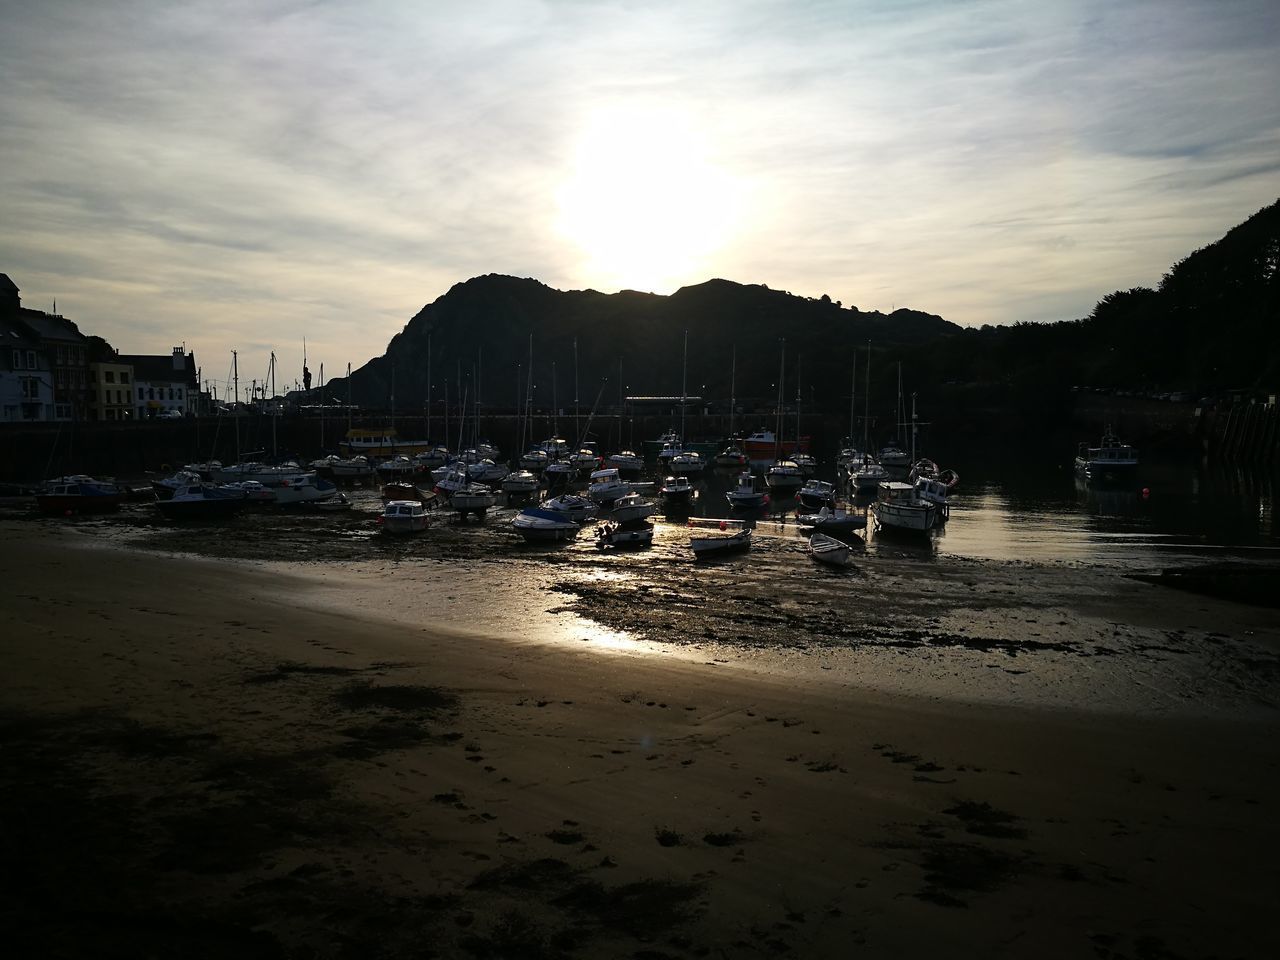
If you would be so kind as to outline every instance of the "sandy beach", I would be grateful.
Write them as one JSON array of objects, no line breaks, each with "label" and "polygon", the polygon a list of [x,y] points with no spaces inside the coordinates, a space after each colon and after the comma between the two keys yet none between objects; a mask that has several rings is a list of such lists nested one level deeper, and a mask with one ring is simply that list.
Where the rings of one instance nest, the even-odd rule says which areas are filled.
[{"label": "sandy beach", "polygon": [[[690,584],[666,584],[691,596],[676,622],[699,641],[665,645],[639,622],[633,583],[624,602],[607,578],[558,590],[551,580],[510,583],[499,568],[434,565],[411,569],[253,563],[155,554],[88,537],[71,526],[2,521],[0,637],[7,953],[25,957],[849,957],[854,956],[1275,957],[1280,939],[1268,915],[1277,891],[1280,674],[1274,612],[1077,569],[970,564],[919,577],[910,562],[886,563],[855,587],[866,604],[886,595],[913,612],[907,624],[868,619],[855,627],[868,641],[765,651],[718,624]],[[530,602],[491,616],[483,601],[499,594]],[[837,611],[818,633],[830,637],[855,630]],[[758,625],[767,632],[787,617],[776,604]]]}]

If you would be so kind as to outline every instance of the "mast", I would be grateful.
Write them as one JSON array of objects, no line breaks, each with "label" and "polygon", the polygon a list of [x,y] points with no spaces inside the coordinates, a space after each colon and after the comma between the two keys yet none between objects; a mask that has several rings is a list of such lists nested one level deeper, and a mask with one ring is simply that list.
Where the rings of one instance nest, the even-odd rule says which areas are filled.
[{"label": "mast", "polygon": [[431,333],[428,334],[427,378],[425,430],[426,434],[425,439],[430,443],[431,435],[431,405],[432,397],[431,366],[432,350]]},{"label": "mast", "polygon": [[681,448],[683,448],[685,437],[685,417],[687,401],[687,352],[688,332],[686,327],[684,334],[684,347],[683,352],[682,375],[681,416],[681,427],[679,440]]},{"label": "mast", "polygon": [[911,419],[911,463],[914,465],[916,461],[916,443],[918,427],[917,422],[916,400],[917,394],[913,391],[912,396]]},{"label": "mast", "polygon": [[[575,433],[577,433],[577,444],[579,450],[585,438],[580,432],[579,423],[580,412],[579,407],[578,355],[577,336],[573,340],[574,372],[574,393],[575,423]],[[574,451],[575,456],[578,451],[578,449]]]},{"label": "mast", "polygon": [[[275,372],[276,358],[273,350],[270,355],[269,375],[271,384],[272,402],[271,422],[272,424],[272,456],[273,460],[278,459],[276,429],[276,397]],[[266,388],[265,380],[264,382],[264,393]]]},{"label": "mast", "polygon": [[559,438],[558,425],[558,416],[557,395],[556,390],[557,386],[556,381],[556,363],[553,359],[552,366],[552,378],[553,382],[552,387],[552,393],[553,397],[552,404],[552,434],[553,438]]},{"label": "mast", "polygon": [[855,404],[856,402],[856,373],[857,369],[856,356],[856,346],[854,349],[854,361],[852,366],[850,409],[850,421],[849,440],[852,445],[855,434],[856,426]]},{"label": "mast", "polygon": [[736,409],[736,343],[732,349],[731,372],[731,408],[729,438],[732,443],[734,438],[734,420]]},{"label": "mast", "polygon": [[233,404],[233,415],[235,422],[235,440],[236,464],[240,462],[239,410],[238,375],[238,355],[237,351],[233,350],[233,372],[234,394],[235,400]]},{"label": "mast", "polygon": [[532,410],[533,354],[533,336],[531,332],[529,340],[528,370],[525,397],[526,414],[521,435],[521,453],[526,451],[525,443],[531,443],[532,431]]},{"label": "mast", "polygon": [[778,391],[776,421],[777,425],[775,436],[775,461],[780,460],[783,416],[783,405],[785,370],[785,338],[782,338],[781,356]]},{"label": "mast", "polygon": [[325,407],[324,400],[324,365],[322,361],[320,368],[319,382],[320,392],[321,409],[320,428],[320,446],[322,452],[324,448]]},{"label": "mast", "polygon": [[795,443],[793,450],[793,455],[800,451],[801,433],[801,380],[800,373],[801,369],[800,356],[798,353],[797,358],[797,377],[796,394],[797,400],[796,404],[797,408],[797,429]]},{"label": "mast", "polygon": [[[353,409],[352,400],[351,369],[351,365],[348,361],[347,368],[347,373],[348,401],[347,405],[348,409],[348,441],[351,441],[350,433],[352,426],[352,413]],[[348,452],[349,456],[353,452],[350,447],[350,442]]]},{"label": "mast", "polygon": [[869,457],[869,408],[870,386],[871,351],[871,341],[868,339],[867,349],[865,398],[864,405],[864,443],[863,447],[864,461]]}]

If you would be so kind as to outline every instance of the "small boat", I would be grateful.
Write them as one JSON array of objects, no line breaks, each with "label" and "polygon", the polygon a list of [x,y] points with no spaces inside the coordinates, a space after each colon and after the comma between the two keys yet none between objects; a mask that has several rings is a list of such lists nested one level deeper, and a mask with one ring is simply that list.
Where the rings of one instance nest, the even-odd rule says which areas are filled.
[{"label": "small boat", "polygon": [[667,476],[659,488],[660,495],[667,506],[678,505],[687,505],[694,494],[694,487],[688,476]]},{"label": "small boat", "polygon": [[614,501],[610,516],[612,520],[620,524],[625,525],[643,520],[657,512],[657,506],[653,501],[645,500],[636,492],[630,492]]},{"label": "small boat", "polygon": [[744,527],[732,534],[701,533],[691,535],[690,546],[696,558],[703,559],[745,551],[750,549],[752,533],[750,527]]},{"label": "small boat", "polygon": [[796,494],[796,498],[800,504],[813,510],[817,510],[824,506],[830,506],[835,500],[835,489],[832,483],[815,479],[811,479],[806,481]]},{"label": "small boat", "polygon": [[744,471],[738,475],[736,487],[726,493],[726,498],[733,509],[750,509],[759,507],[768,502],[768,494],[760,488],[756,476],[750,471]]},{"label": "small boat", "polygon": [[605,460],[605,466],[615,468],[622,474],[637,475],[641,473],[644,467],[643,457],[631,450],[622,450],[608,456]]},{"label": "small boat", "polygon": [[524,470],[540,474],[547,466],[550,461],[547,451],[540,448],[533,448],[522,455],[519,461],[519,467]]},{"label": "small boat", "polygon": [[390,534],[406,534],[426,530],[427,520],[425,509],[422,503],[416,500],[391,500],[386,505],[380,523],[383,531]]},{"label": "small boat", "polygon": [[203,478],[200,473],[187,468],[183,468],[170,476],[159,480],[152,480],[151,485],[156,498],[163,500],[171,499],[178,491],[202,482]]},{"label": "small boat", "polygon": [[398,454],[411,455],[432,449],[435,445],[429,440],[401,439],[394,428],[382,429],[372,429],[354,428],[348,430],[346,436],[339,446],[350,456],[359,455],[393,456]]},{"label": "small boat", "polygon": [[671,461],[684,451],[683,441],[673,432],[669,432],[660,439],[660,447],[656,456],[660,468],[669,469]]},{"label": "small boat", "polygon": [[366,479],[373,475],[374,469],[368,458],[362,455],[358,455],[347,459],[332,460],[329,465],[329,470],[334,479],[343,480]]},{"label": "small boat", "polygon": [[275,505],[276,501],[275,493],[272,488],[258,481],[250,480],[220,485],[223,489],[241,490],[248,505],[255,506]]},{"label": "small boat", "polygon": [[793,459],[783,458],[776,461],[766,470],[765,481],[770,490],[786,495],[799,489],[804,481],[804,476],[800,467]]},{"label": "small boat", "polygon": [[803,527],[808,527],[828,535],[841,536],[864,530],[867,525],[867,517],[865,513],[848,510],[841,506],[833,507],[823,506],[817,513],[797,516],[797,523]]},{"label": "small boat", "polygon": [[435,483],[434,489],[441,494],[447,496],[465,487],[471,482],[467,475],[467,466],[459,461],[453,461],[450,465],[433,470],[431,475]]},{"label": "small boat", "polygon": [[506,465],[497,463],[490,459],[485,458],[467,465],[466,472],[470,481],[485,484],[498,484],[508,476],[510,471]]},{"label": "small boat", "polygon": [[344,512],[353,508],[353,503],[344,493],[340,492],[331,498],[312,502],[307,506],[317,511],[328,513]]},{"label": "small boat", "polygon": [[746,456],[741,448],[735,444],[731,444],[723,449],[713,457],[713,466],[717,468],[740,468],[745,466],[747,462]]},{"label": "small boat", "polygon": [[587,498],[568,493],[546,500],[540,505],[541,509],[559,514],[579,523],[590,517],[594,516],[598,510],[598,505]]},{"label": "small boat", "polygon": [[631,484],[621,479],[620,471],[616,466],[594,471],[590,476],[590,480],[587,492],[589,498],[599,504],[611,503],[631,491]]},{"label": "small boat", "polygon": [[[780,439],[773,430],[763,429],[755,432],[746,438],[743,444],[747,458],[753,462],[770,462],[776,457],[780,446]],[[805,436],[788,445],[782,445],[782,449],[795,453],[808,453],[810,446],[810,437]]]},{"label": "small boat", "polygon": [[419,473],[419,466],[411,457],[399,455],[377,464],[376,470],[380,476],[386,479],[409,477]]},{"label": "small boat", "polygon": [[108,511],[117,509],[123,497],[123,491],[113,482],[93,478],[86,475],[73,475],[59,478],[47,482],[44,489],[36,495],[36,502],[42,513],[59,514]]},{"label": "small boat", "polygon": [[890,479],[888,471],[873,458],[865,457],[861,465],[855,466],[850,475],[850,480],[855,492],[859,494],[868,494],[877,491],[880,485]]},{"label": "small boat", "polygon": [[228,516],[240,511],[246,506],[247,501],[243,491],[234,488],[220,487],[197,481],[175,491],[169,498],[156,500],[155,505],[162,515],[169,519],[205,518]]},{"label": "small boat", "polygon": [[937,463],[927,458],[921,458],[914,463],[911,468],[908,479],[912,482],[921,477],[932,479],[939,477],[940,470]]},{"label": "small boat", "polygon": [[537,490],[540,482],[537,476],[529,470],[522,469],[511,473],[501,481],[500,487],[502,491],[510,496],[518,496],[529,495]]},{"label": "small boat", "polygon": [[566,485],[577,475],[577,469],[569,459],[550,461],[542,472],[549,486]]},{"label": "small boat", "polygon": [[438,495],[433,491],[424,490],[409,481],[396,481],[383,485],[381,492],[384,502],[414,500],[429,508],[437,503]]},{"label": "small boat", "polygon": [[850,549],[848,545],[821,532],[813,532],[809,540],[809,554],[815,561],[834,566],[844,566],[848,564]]},{"label": "small boat", "polygon": [[910,472],[911,464],[910,454],[905,451],[895,442],[891,442],[881,449],[876,459],[879,463],[888,473],[891,478],[898,479],[905,479]]},{"label": "small boat", "polygon": [[1075,471],[1087,481],[1096,483],[1117,481],[1129,478],[1135,473],[1139,464],[1138,451],[1128,444],[1121,442],[1108,428],[1099,445],[1095,447],[1080,442],[1075,462]]},{"label": "small boat", "polygon": [[533,507],[525,509],[512,519],[512,527],[527,541],[555,541],[575,539],[581,529],[580,525],[561,512]]},{"label": "small boat", "polygon": [[568,458],[577,474],[586,475],[600,467],[600,458],[592,449],[582,448]]},{"label": "small boat", "polygon": [[597,546],[601,548],[609,546],[624,548],[630,548],[648,546],[652,544],[654,533],[654,526],[645,520],[631,523],[604,523],[599,528],[597,538]]},{"label": "small boat", "polygon": [[933,478],[922,476],[915,480],[914,485],[917,496],[921,499],[934,504],[938,509],[938,522],[946,520],[949,516],[949,495],[952,488],[943,480],[938,477]]},{"label": "small boat", "polygon": [[793,455],[791,459],[799,466],[804,477],[811,477],[816,473],[817,467],[817,461],[813,456],[807,453],[798,452]]},{"label": "small boat", "polygon": [[445,445],[438,445],[430,449],[415,454],[413,458],[422,470],[429,471],[448,463],[452,457],[449,450]]},{"label": "small boat", "polygon": [[337,488],[335,484],[318,477],[313,473],[307,473],[280,477],[276,483],[265,484],[272,492],[275,502],[279,505],[288,505],[327,500],[337,495]]},{"label": "small boat", "polygon": [[475,483],[469,483],[464,486],[455,490],[449,495],[448,504],[449,508],[459,513],[460,518],[464,518],[470,513],[474,513],[478,518],[483,519],[487,510],[496,504],[497,496],[487,485]]},{"label": "small boat", "polygon": [[876,520],[877,528],[910,533],[927,533],[936,523],[939,511],[937,505],[920,498],[911,484],[898,481],[890,481],[880,484],[877,499],[870,508]]},{"label": "small boat", "polygon": [[683,476],[701,475],[706,465],[698,451],[684,450],[671,458],[669,462],[669,468],[674,475]]}]

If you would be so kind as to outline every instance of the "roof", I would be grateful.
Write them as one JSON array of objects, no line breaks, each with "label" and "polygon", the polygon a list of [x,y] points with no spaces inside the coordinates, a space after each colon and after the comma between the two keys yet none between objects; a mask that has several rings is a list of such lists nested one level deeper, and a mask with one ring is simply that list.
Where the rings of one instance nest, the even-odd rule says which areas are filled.
[{"label": "roof", "polygon": [[19,288],[12,281],[7,274],[0,273],[0,291],[13,292],[19,292]]},{"label": "roof", "polygon": [[184,356],[184,366],[182,370],[175,370],[173,366],[173,355],[119,355],[113,362],[123,364],[131,364],[134,369],[134,379],[152,383],[165,382],[181,382],[193,384],[197,383],[194,353],[189,353]]},{"label": "roof", "polygon": [[29,329],[38,340],[59,340],[77,342],[82,342],[87,339],[78,329],[75,323],[63,317],[28,308],[21,308],[15,318]]},{"label": "roof", "polygon": [[31,348],[38,346],[37,342],[30,336],[30,332],[21,324],[6,320],[0,320],[0,346]]}]

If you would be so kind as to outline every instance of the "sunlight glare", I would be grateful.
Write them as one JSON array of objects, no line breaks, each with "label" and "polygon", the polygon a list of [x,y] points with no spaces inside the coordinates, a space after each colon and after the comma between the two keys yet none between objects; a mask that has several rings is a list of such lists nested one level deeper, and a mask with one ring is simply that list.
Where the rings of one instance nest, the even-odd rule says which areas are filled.
[{"label": "sunlight glare", "polygon": [[707,279],[710,259],[731,237],[739,213],[741,186],[711,159],[709,146],[687,117],[666,110],[615,110],[590,118],[577,146],[569,174],[558,192],[559,231],[585,255],[580,267],[588,281],[603,288],[625,288],[668,293],[681,284]]}]

